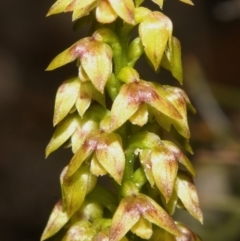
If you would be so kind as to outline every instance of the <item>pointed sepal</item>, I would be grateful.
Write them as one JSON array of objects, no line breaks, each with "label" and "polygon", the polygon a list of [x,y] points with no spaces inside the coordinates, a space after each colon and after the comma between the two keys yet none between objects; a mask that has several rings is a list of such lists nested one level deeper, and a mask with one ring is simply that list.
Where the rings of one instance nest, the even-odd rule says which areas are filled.
[{"label": "pointed sepal", "polygon": [[51,7],[48,12],[47,15],[48,16],[55,14],[57,14],[63,12],[64,12],[68,5],[71,5],[69,4],[75,0],[57,0]]},{"label": "pointed sepal", "polygon": [[68,216],[66,211],[64,209],[61,201],[58,201],[53,210],[50,216],[47,224],[45,228],[41,237],[41,241],[45,240],[54,235],[67,223],[70,217]]},{"label": "pointed sepal", "polygon": [[[181,85],[183,81],[183,71],[181,55],[181,46],[180,42],[177,38],[173,37],[172,38],[172,48],[167,49],[167,50],[164,55],[161,62],[161,66],[168,70],[172,73],[172,76],[178,80]],[[167,53],[169,54],[166,54]]]},{"label": "pointed sepal", "polygon": [[50,63],[46,70],[48,71],[53,70],[69,63],[75,60],[79,57],[80,57],[83,52],[85,52],[86,45],[89,43],[90,39],[91,38],[85,38],[80,40],[65,50],[56,56]]},{"label": "pointed sepal", "polygon": [[178,196],[189,213],[201,223],[203,223],[203,216],[201,210],[199,206],[199,202],[198,197],[195,186],[191,177],[186,173],[179,173],[177,178],[176,180],[176,184],[175,188]]},{"label": "pointed sepal", "polygon": [[77,119],[75,115],[70,115],[60,123],[58,124],[50,141],[46,148],[46,157],[48,157],[48,155],[57,149],[67,141],[72,134],[73,134],[77,127],[78,123]]}]

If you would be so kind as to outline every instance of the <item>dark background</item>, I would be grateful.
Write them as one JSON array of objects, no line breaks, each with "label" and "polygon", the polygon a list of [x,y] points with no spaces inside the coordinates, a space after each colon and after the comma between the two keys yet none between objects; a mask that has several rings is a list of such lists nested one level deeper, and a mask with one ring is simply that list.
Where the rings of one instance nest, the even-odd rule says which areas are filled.
[{"label": "dark background", "polygon": [[[59,174],[71,157],[70,151],[61,149],[45,160],[44,156],[45,148],[53,133],[52,120],[54,100],[57,88],[64,79],[76,72],[74,65],[70,65],[51,72],[45,72],[44,70],[52,58],[83,36],[85,32],[73,32],[70,14],[62,14],[46,18],[46,14],[53,1],[9,0],[0,0],[0,6],[0,241],[30,241],[39,240],[52,208],[60,196],[59,179]],[[193,159],[199,174],[196,181],[205,218],[205,227],[200,225],[191,218],[184,220],[207,241],[235,241],[240,240],[240,207],[239,168],[240,100],[240,4],[240,0],[216,1],[206,1],[194,0],[196,6],[192,7],[175,0],[166,0],[164,10],[173,21],[174,27],[174,35],[181,40],[185,70],[185,86],[198,110],[198,115],[190,117],[193,144],[195,152]],[[144,77],[159,79],[159,76],[148,73],[147,69],[142,73]],[[180,220],[185,218],[178,214]]]}]

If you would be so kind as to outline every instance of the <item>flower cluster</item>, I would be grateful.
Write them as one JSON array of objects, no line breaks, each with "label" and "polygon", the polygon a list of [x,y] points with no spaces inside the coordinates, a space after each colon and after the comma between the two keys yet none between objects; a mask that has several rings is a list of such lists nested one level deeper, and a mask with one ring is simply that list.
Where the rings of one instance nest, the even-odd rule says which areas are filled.
[{"label": "flower cluster", "polygon": [[[183,207],[195,218],[201,222],[203,220],[193,179],[196,174],[191,163],[182,150],[192,151],[189,142],[190,135],[187,118],[187,110],[195,111],[183,89],[141,79],[135,64],[141,56],[145,55],[151,67],[156,71],[161,67],[167,69],[181,84],[183,79],[180,42],[173,35],[173,26],[171,20],[160,11],[154,11],[142,6],[143,0],[58,0],[49,10],[48,15],[71,11],[75,26],[79,28],[85,24],[91,24],[91,35],[80,40],[54,58],[46,70],[52,70],[74,61],[78,68],[76,76],[64,81],[58,89],[56,97],[53,122],[56,129],[46,149],[46,157],[61,146],[66,145],[72,148],[73,156],[70,162],[63,170],[60,176],[62,198],[54,207],[40,241],[48,239],[67,241],[121,241],[144,239],[155,241],[178,241],[189,240],[200,241],[199,237],[181,223],[174,221],[171,216],[179,206]],[[164,0],[151,0],[162,8]],[[134,29],[138,29],[138,37],[131,38]],[[101,176],[105,176],[105,186],[102,185]],[[191,5],[191,0],[180,0]]]}]

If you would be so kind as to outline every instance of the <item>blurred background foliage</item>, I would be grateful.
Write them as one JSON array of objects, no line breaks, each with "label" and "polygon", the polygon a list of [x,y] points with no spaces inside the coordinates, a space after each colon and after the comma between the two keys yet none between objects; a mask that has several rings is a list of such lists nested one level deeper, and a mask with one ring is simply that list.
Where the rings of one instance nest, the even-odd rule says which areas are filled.
[{"label": "blurred background foliage", "polygon": [[[62,81],[73,74],[75,70],[74,66],[70,65],[53,72],[43,72],[52,58],[88,32],[86,28],[77,32],[72,31],[72,25],[69,14],[60,15],[49,18],[44,17],[53,1],[36,1],[24,0],[17,2],[13,0],[0,0],[0,150],[0,240],[34,241],[39,239],[50,212],[56,201],[60,198],[59,177],[60,172],[71,156],[71,151],[63,149],[55,153],[46,160],[44,158],[44,150],[53,132],[52,124],[53,106],[56,90]],[[174,35],[182,42],[183,59],[185,75],[184,87],[198,111],[197,116],[189,115],[192,137],[191,143],[195,152],[194,156],[190,157],[196,167],[198,175],[196,182],[205,219],[204,227],[200,225],[184,211],[177,213],[178,219],[186,223],[206,241],[240,241],[240,220],[240,80],[239,68],[240,44],[240,0],[194,0],[195,6],[191,7],[174,0],[165,0],[164,12],[172,19],[174,26]],[[173,81],[169,74],[162,70],[157,76],[147,68],[144,58],[140,64],[142,78],[153,80],[159,79],[163,84]]]}]

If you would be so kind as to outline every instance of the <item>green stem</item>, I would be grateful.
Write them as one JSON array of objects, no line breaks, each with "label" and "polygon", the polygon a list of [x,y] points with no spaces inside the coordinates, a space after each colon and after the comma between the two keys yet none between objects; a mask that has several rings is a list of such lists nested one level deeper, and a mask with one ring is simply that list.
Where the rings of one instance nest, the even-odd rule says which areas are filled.
[{"label": "green stem", "polygon": [[128,24],[124,24],[122,28],[120,30],[118,35],[120,40],[120,43],[122,47],[122,68],[126,66],[127,66],[128,62],[128,58],[127,53],[129,45],[129,40],[132,34],[132,29],[133,31],[134,26]]},{"label": "green stem", "polygon": [[127,151],[126,149],[125,156],[125,160],[126,158],[125,164],[125,168],[123,178],[122,180],[123,182],[132,180],[134,171],[134,163],[136,159],[136,157],[134,153],[134,150],[132,149],[128,149]]},{"label": "green stem", "polygon": [[111,45],[113,52],[114,73],[108,81],[107,86],[106,85],[109,95],[113,102],[114,100],[118,94],[121,86],[121,82],[117,79],[118,74],[123,67],[127,66],[128,62],[128,58],[127,53],[129,45],[129,40],[134,26],[129,25],[125,23],[121,28],[119,22],[116,26],[116,30],[119,27],[120,30],[118,34],[119,42],[109,43]]}]

